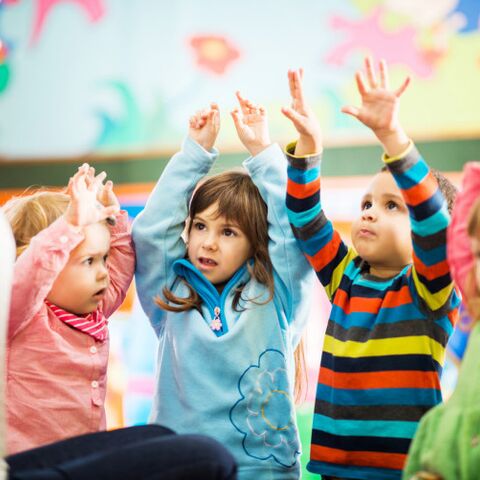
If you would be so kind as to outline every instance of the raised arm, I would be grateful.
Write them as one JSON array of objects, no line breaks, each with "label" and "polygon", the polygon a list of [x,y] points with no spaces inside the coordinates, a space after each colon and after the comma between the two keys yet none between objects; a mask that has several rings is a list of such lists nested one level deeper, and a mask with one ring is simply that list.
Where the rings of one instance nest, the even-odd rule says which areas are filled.
[{"label": "raised arm", "polygon": [[137,290],[142,307],[153,323],[155,328],[160,327],[160,311],[154,300],[164,287],[171,287],[175,277],[172,267],[174,261],[185,256],[186,246],[181,236],[184,229],[188,211],[188,203],[196,185],[208,172],[219,153],[213,148],[219,129],[219,114],[217,104],[212,104],[210,108],[195,115],[190,119],[189,135],[183,143],[181,151],[174,155],[165,168],[144,209],[133,223],[132,233],[136,255],[136,265],[135,276]]},{"label": "raised arm", "polygon": [[362,103],[360,107],[345,107],[341,110],[356,118],[372,130],[384,147],[385,153],[383,157],[385,164],[393,176],[401,192],[409,211],[412,234],[413,252],[412,286],[427,307],[433,311],[443,311],[444,307],[450,309],[453,302],[458,304],[458,298],[452,298],[453,284],[446,259],[446,233],[450,218],[446,202],[430,169],[402,128],[398,118],[400,98],[409,84],[408,76],[397,90],[389,89],[388,72],[385,61],[380,61],[378,80],[370,58],[365,58],[366,80],[363,72],[357,72],[356,79]]},{"label": "raised arm", "polygon": [[102,221],[118,212],[118,207],[98,205],[97,198],[97,186],[89,180],[89,166],[85,164],[78,171],[70,181],[68,190],[71,198],[67,211],[47,228],[38,233],[32,240],[29,246],[16,260],[15,265],[9,327],[9,337],[15,335],[38,311],[42,306],[56,279],[67,263],[71,252],[84,238],[82,226]]},{"label": "raised arm", "polygon": [[447,255],[451,273],[463,296],[465,296],[465,282],[473,267],[474,261],[470,239],[467,232],[467,226],[469,215],[473,205],[480,197],[480,162],[470,162],[465,165],[463,174],[462,189],[458,193],[455,202],[452,214],[452,220],[447,232]]},{"label": "raised arm", "polygon": [[293,232],[298,241],[299,246],[308,261],[312,266],[321,282],[325,287],[327,295],[331,300],[339,284],[343,273],[349,261],[357,254],[343,242],[338,232],[334,230],[332,224],[326,217],[322,208],[320,192],[321,157],[323,149],[321,129],[314,114],[305,101],[302,82],[303,78],[303,70],[296,71],[290,70],[288,74],[290,92],[292,99],[291,107],[286,107],[282,109],[283,114],[292,122],[299,135],[299,140],[287,146],[288,176],[286,204],[288,216]]},{"label": "raised arm", "polygon": [[119,211],[118,215],[110,216],[107,220],[111,236],[110,249],[107,263],[107,267],[109,271],[110,281],[105,297],[102,301],[101,308],[104,314],[107,318],[113,314],[120,306],[124,300],[128,289],[132,281],[135,267],[135,256],[128,219],[128,215],[126,211],[120,211],[120,205],[113,189],[113,182],[109,180],[103,183],[107,175],[104,171],[95,176],[95,169],[90,167],[88,173],[89,182],[94,182],[97,189],[97,202],[104,207],[112,207]]}]

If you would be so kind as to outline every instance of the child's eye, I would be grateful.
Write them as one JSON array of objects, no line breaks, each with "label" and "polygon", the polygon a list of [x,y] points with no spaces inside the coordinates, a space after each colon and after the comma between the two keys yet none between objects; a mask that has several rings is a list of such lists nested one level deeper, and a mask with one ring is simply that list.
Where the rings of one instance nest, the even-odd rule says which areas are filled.
[{"label": "child's eye", "polygon": [[389,201],[386,206],[388,210],[393,210],[398,208],[398,204],[397,203],[393,201]]},{"label": "child's eye", "polygon": [[205,225],[201,222],[194,222],[194,225],[193,225],[196,230],[203,230],[205,229]]},{"label": "child's eye", "polygon": [[372,207],[372,203],[369,201],[364,201],[361,205],[361,209],[363,210],[368,209]]},{"label": "child's eye", "polygon": [[231,229],[227,229],[229,228],[225,229],[224,230],[224,235],[228,237],[235,236],[236,236],[236,232]]},{"label": "child's eye", "polygon": [[106,263],[108,259],[108,254],[107,254],[103,256],[103,262]]},{"label": "child's eye", "polygon": [[90,257],[88,258],[83,262],[88,265],[92,265],[94,260],[93,257]]}]

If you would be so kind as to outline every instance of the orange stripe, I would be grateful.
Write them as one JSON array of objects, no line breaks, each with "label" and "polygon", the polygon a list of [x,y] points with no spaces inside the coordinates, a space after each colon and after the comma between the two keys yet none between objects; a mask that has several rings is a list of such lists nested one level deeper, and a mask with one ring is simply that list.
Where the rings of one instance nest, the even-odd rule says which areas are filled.
[{"label": "orange stripe", "polygon": [[343,465],[383,468],[402,470],[404,466],[406,454],[390,453],[363,451],[346,451],[312,444],[311,449],[311,460],[315,461],[333,463]]},{"label": "orange stripe", "polygon": [[[456,324],[459,319],[460,315],[459,314],[459,309],[458,307],[448,313],[448,317],[453,327],[455,327]],[[457,295],[460,295],[458,291],[459,290],[456,291]]]},{"label": "orange stripe", "polygon": [[334,304],[342,309],[347,314],[354,312],[377,313],[382,308],[390,308],[411,303],[412,301],[411,295],[407,284],[398,291],[390,291],[386,294],[384,299],[380,298],[373,298],[353,297],[349,298],[347,293],[340,289],[338,290],[334,300]]},{"label": "orange stripe", "polygon": [[338,251],[341,239],[337,231],[334,230],[332,238],[324,247],[313,256],[306,255],[307,259],[311,264],[314,268],[316,272],[319,272],[334,259]]},{"label": "orange stripe", "polygon": [[416,388],[441,389],[436,372],[426,372],[406,370],[402,371],[387,371],[375,372],[353,373],[339,373],[322,366],[319,377],[319,383],[335,388],[344,389],[359,390],[373,388]]},{"label": "orange stripe", "polygon": [[377,313],[381,305],[382,299],[378,298],[371,298],[353,297],[349,298],[348,294],[344,290],[339,289],[335,295],[334,304],[342,309],[346,314],[350,314],[352,312],[360,312]]},{"label": "orange stripe", "polygon": [[416,271],[421,275],[426,278],[430,281],[445,275],[450,272],[449,266],[446,259],[431,266],[426,266],[413,251],[413,262],[415,266]]},{"label": "orange stripe", "polygon": [[[155,182],[147,182],[145,183],[132,183],[114,184],[114,189],[117,196],[128,195],[143,195],[147,196],[153,189],[155,185]],[[23,188],[7,189],[0,189],[0,205],[3,205],[7,201],[14,196],[21,196],[26,191],[28,187]],[[48,187],[48,190],[53,191],[59,191],[64,189],[64,187]],[[33,188],[32,192],[36,190]]]},{"label": "orange stripe", "polygon": [[320,179],[313,180],[313,181],[305,184],[301,184],[297,183],[290,179],[288,179],[287,186],[287,190],[288,194],[298,199],[303,199],[309,197],[320,190]]},{"label": "orange stripe", "polygon": [[403,191],[404,195],[407,200],[407,203],[411,206],[416,206],[432,197],[439,188],[438,183],[430,172],[423,182]]},{"label": "orange stripe", "polygon": [[385,308],[392,308],[407,304],[412,303],[412,297],[408,285],[406,285],[396,292],[394,291],[388,291],[383,302],[382,307]]}]

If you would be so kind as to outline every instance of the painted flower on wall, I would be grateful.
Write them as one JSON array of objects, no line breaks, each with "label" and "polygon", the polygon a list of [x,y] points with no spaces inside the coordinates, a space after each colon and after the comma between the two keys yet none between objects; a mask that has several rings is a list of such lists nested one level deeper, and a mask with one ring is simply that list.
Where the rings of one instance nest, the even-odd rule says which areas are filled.
[{"label": "painted flower on wall", "polygon": [[239,380],[238,387],[241,397],[232,408],[230,414],[231,421],[237,430],[244,435],[243,445],[246,455],[262,460],[272,459],[279,464],[287,468],[294,466],[300,453],[298,438],[294,420],[293,401],[290,394],[285,359],[284,355],[278,350],[268,349],[261,354],[256,365],[251,365],[242,375]]},{"label": "painted flower on wall", "polygon": [[196,36],[191,38],[190,44],[194,50],[196,58],[196,63],[202,68],[219,75],[223,75],[230,64],[240,57],[240,51],[226,38],[221,36],[207,35],[205,36]]}]

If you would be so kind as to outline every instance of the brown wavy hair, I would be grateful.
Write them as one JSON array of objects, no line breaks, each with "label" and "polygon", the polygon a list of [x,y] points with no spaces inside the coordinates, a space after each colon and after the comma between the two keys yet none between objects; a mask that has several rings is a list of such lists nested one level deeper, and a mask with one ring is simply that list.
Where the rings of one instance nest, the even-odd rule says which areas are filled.
[{"label": "brown wavy hair", "polygon": [[[246,308],[239,308],[239,303],[248,301],[258,305],[268,303],[273,299],[274,291],[273,268],[269,255],[268,246],[269,241],[268,232],[267,207],[261,196],[259,191],[248,174],[242,171],[232,170],[211,177],[200,183],[193,195],[189,207],[189,220],[193,219],[212,205],[217,204],[217,215],[225,218],[227,222],[235,223],[249,240],[253,254],[253,265],[246,264],[251,277],[267,287],[269,295],[266,301],[260,301],[256,298],[242,298],[242,294],[245,284],[239,285],[236,289],[232,304],[235,311],[241,311]],[[163,300],[159,295],[155,299],[156,304],[161,308],[168,311],[179,312],[194,309],[200,310],[202,300],[194,289],[186,280],[182,279],[189,291],[189,295],[183,298],[177,296],[167,287],[162,288]],[[298,399],[301,395],[305,364],[302,341],[295,352],[296,374],[295,395]],[[192,222],[188,221],[187,234],[189,236],[192,226]]]},{"label": "brown wavy hair", "polygon": [[41,190],[30,194],[11,198],[2,208],[6,217],[10,224],[13,232],[16,244],[16,252],[17,258],[29,246],[31,239],[41,231],[45,229],[65,212],[71,198],[66,193],[51,191]]}]

